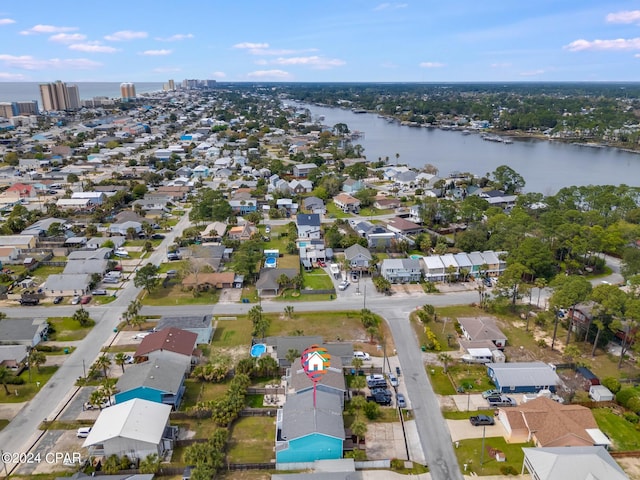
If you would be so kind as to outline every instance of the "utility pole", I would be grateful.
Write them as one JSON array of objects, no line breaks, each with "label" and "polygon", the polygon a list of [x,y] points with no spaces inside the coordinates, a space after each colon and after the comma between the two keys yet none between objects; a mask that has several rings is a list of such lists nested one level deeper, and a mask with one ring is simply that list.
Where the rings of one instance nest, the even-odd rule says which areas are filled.
[{"label": "utility pole", "polygon": [[484,455],[485,435],[486,425],[483,425],[483,433],[481,447],[481,451],[480,466],[482,472],[483,466]]}]

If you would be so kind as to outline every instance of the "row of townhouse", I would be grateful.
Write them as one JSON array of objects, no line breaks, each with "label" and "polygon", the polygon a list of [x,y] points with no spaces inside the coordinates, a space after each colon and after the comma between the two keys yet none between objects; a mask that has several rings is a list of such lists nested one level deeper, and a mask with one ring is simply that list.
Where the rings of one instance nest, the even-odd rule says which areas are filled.
[{"label": "row of townhouse", "polygon": [[471,276],[500,276],[506,268],[505,252],[486,251],[482,252],[461,253],[417,258],[393,259],[384,259],[381,265],[381,275],[391,283],[401,283],[420,282],[424,276],[425,281],[437,282],[457,279],[461,277],[465,280]]}]

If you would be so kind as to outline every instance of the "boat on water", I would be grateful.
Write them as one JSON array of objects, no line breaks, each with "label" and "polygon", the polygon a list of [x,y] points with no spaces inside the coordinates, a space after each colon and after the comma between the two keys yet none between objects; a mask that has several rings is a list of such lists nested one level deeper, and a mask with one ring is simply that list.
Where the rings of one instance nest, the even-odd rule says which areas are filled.
[{"label": "boat on water", "polygon": [[354,108],[353,110],[352,108],[352,112],[356,114],[364,114],[368,112],[364,109],[358,109]]},{"label": "boat on water", "polygon": [[511,144],[514,142],[510,139],[506,138],[495,135],[486,134],[482,136],[482,140],[489,141],[498,143]]}]

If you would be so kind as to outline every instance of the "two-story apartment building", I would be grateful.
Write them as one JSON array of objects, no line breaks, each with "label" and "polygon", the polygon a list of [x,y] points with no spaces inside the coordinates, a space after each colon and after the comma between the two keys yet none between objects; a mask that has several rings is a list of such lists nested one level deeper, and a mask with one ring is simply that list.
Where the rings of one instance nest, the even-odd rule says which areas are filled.
[{"label": "two-story apartment building", "polygon": [[387,280],[392,283],[401,283],[418,282],[421,280],[422,276],[419,260],[409,258],[407,259],[384,259],[381,266],[381,275]]}]

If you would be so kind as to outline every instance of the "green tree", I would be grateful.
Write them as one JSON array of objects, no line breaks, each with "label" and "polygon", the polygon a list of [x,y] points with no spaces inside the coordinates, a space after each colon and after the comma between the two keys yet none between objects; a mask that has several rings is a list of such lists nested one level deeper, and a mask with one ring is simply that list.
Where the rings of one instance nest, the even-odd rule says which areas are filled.
[{"label": "green tree", "polygon": [[105,353],[98,357],[94,363],[94,364],[97,369],[101,369],[103,372],[104,377],[107,378],[108,376],[108,368],[110,367],[111,363],[111,359],[108,354]]},{"label": "green tree", "polygon": [[89,314],[87,310],[86,310],[82,307],[80,307],[72,316],[73,320],[78,322],[82,328],[86,327],[90,325],[92,320],[91,319]]},{"label": "green tree", "polygon": [[296,349],[289,349],[286,354],[286,359],[291,363],[289,364],[293,364],[295,360],[301,356],[300,352]]},{"label": "green tree", "polygon": [[294,307],[290,305],[288,305],[284,307],[284,312],[285,316],[289,319],[293,319],[294,313]]},{"label": "green tree", "polygon": [[[562,308],[572,308],[579,303],[587,299],[592,290],[592,286],[584,277],[572,276],[559,277],[552,286],[555,286],[554,291],[549,300],[550,307],[555,310]],[[566,344],[568,346],[573,325],[573,321],[570,317],[568,328]],[[557,315],[551,347],[553,351],[556,338],[558,322]]]},{"label": "green tree", "polygon": [[134,278],[134,285],[138,288],[142,287],[146,289],[149,294],[158,284],[159,282],[158,274],[159,268],[155,265],[151,263],[147,263],[147,264],[138,270]]},{"label": "green tree", "polygon": [[119,352],[115,354],[114,359],[115,364],[121,367],[123,374],[125,370],[124,366],[127,360],[127,356],[124,352]]},{"label": "green tree", "polygon": [[448,370],[448,366],[452,360],[452,356],[446,352],[442,352],[438,354],[438,359],[443,365],[443,370],[446,374]]},{"label": "green tree", "polygon": [[71,183],[71,184],[79,182],[79,176],[73,173],[71,173],[67,175],[67,183]]},{"label": "green tree", "polygon": [[35,366],[37,371],[40,372],[40,366],[46,363],[46,355],[42,352],[34,348],[32,348],[29,352],[28,358],[29,370],[31,369],[31,366]]},{"label": "green tree", "polygon": [[4,388],[5,390],[6,395],[10,395],[10,393],[7,385],[13,377],[13,374],[8,368],[4,366],[0,366],[0,382]]},{"label": "green tree", "polygon": [[160,468],[161,460],[157,454],[153,453],[141,460],[139,466],[139,470],[141,474],[154,474],[158,472]]},{"label": "green tree", "polygon": [[356,435],[356,444],[359,445],[361,437],[364,437],[367,431],[367,427],[366,423],[356,418],[353,422],[350,427],[353,434]]}]

